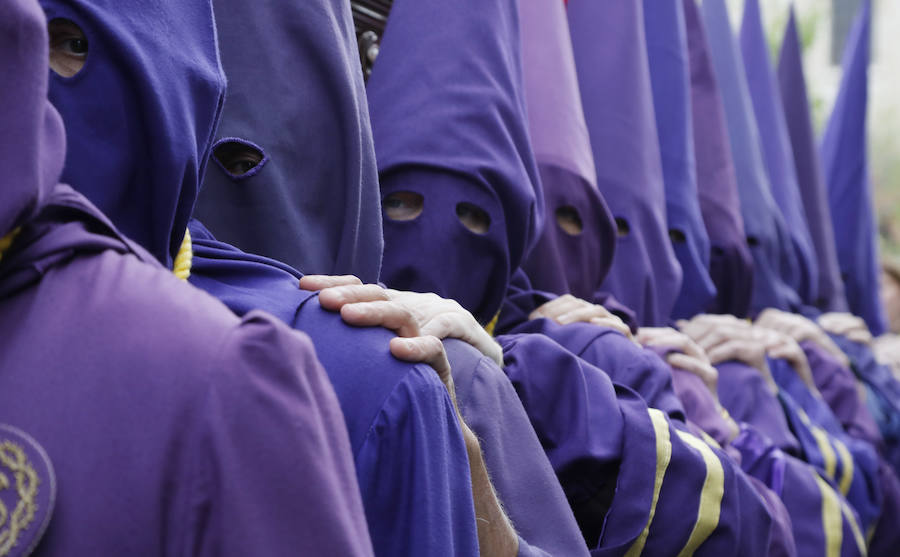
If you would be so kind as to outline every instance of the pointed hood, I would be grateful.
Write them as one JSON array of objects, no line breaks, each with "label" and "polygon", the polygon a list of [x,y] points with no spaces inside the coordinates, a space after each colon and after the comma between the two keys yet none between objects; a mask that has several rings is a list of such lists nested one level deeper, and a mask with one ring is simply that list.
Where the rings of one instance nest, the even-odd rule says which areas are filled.
[{"label": "pointed hood", "polygon": [[65,18],[82,28],[90,47],[84,66],[78,74],[68,78],[52,73],[50,81],[50,99],[65,121],[69,148],[62,179],[99,207],[121,231],[144,247],[169,268],[181,245],[198,193],[224,97],[224,79],[219,62],[211,3],[207,1],[186,2],[163,0],[149,3],[144,0],[39,0],[48,19]]},{"label": "pointed hood", "polygon": [[790,241],[783,249],[793,251],[797,262],[796,272],[790,277],[784,277],[806,305],[813,305],[818,296],[818,265],[812,240],[810,236],[804,207],[801,199],[791,143],[776,77],[770,58],[758,0],[746,0],[740,37],[741,47],[751,99],[759,132],[760,146],[773,197],[787,227]]},{"label": "pointed hood", "polygon": [[697,167],[697,183],[700,207],[711,245],[710,274],[717,289],[716,299],[708,310],[713,313],[731,314],[744,317],[749,311],[753,289],[753,260],[747,245],[735,171],[721,93],[712,65],[704,23],[695,0],[683,0],[690,60],[693,137]]},{"label": "pointed hood", "polygon": [[603,286],[623,303],[635,310],[641,325],[654,326],[667,324],[682,282],[681,270],[669,240],[665,209],[665,191],[652,96],[647,54],[642,3],[631,0],[611,0],[607,2],[592,0],[571,0],[568,4],[569,21],[581,94],[594,157],[599,188],[618,223],[619,237],[612,269]]},{"label": "pointed hood", "polygon": [[683,272],[682,285],[671,317],[676,319],[689,318],[708,309],[716,295],[716,289],[709,274],[710,256],[710,241],[704,224],[699,202],[697,186],[696,159],[694,150],[690,79],[690,66],[683,4],[679,1],[655,3],[651,8],[644,11],[650,71],[665,188],[667,218],[672,245]]},{"label": "pointed hood", "polygon": [[747,241],[754,260],[754,289],[751,306],[753,313],[771,307],[788,310],[799,307],[799,297],[782,277],[791,277],[796,272],[797,264],[793,251],[784,249],[789,243],[789,234],[771,193],[760,147],[759,133],[756,124],[743,62],[730,23],[725,0],[704,0],[702,8],[710,45],[710,52],[723,100]]},{"label": "pointed hood", "polygon": [[217,137],[216,152],[242,142],[256,146],[266,160],[245,174],[234,174],[220,164],[213,165],[206,174],[195,214],[218,239],[246,251],[283,261],[307,274],[354,274],[366,282],[378,281],[383,247],[380,200],[374,150],[360,62],[349,3],[342,0],[257,0],[214,0],[223,66],[228,80],[227,99]]},{"label": "pointed hood", "polygon": [[25,223],[38,212],[57,183],[65,157],[65,135],[60,116],[47,100],[47,77],[48,44],[46,20],[38,5],[31,0],[4,0],[0,6],[0,33],[5,39],[6,45],[0,52],[0,75],[4,84],[0,91],[0,120],[3,124],[4,133],[0,139],[0,165],[6,170],[1,191],[3,202],[0,206],[0,236],[4,236]]},{"label": "pointed hood", "polygon": [[[541,236],[523,266],[534,288],[562,295],[568,293],[592,301],[611,267],[616,245],[616,225],[605,201],[597,189],[594,161],[580,96],[565,6],[559,2],[538,2],[531,0],[519,0],[520,20],[523,43],[522,50],[529,128],[543,188],[545,214]],[[567,219],[572,224],[582,223],[582,230],[562,228]]]},{"label": "pointed hood", "polygon": [[[368,84],[368,96],[383,197],[404,191],[420,197],[422,212],[410,220],[384,219],[385,247],[382,281],[396,288],[437,293],[457,300],[483,322],[490,321],[500,308],[511,275],[537,239],[537,217],[543,213],[538,174],[527,127],[519,32],[518,0],[395,0],[376,62]],[[462,225],[461,218],[475,214],[488,223],[481,234]]]},{"label": "pointed hood", "polygon": [[880,270],[876,224],[872,203],[872,186],[867,157],[866,121],[868,98],[868,69],[870,53],[871,1],[864,0],[847,42],[843,63],[843,76],[838,97],[824,135],[820,150],[827,186],[839,261],[850,311],[864,319],[874,335],[880,335],[887,330],[884,312],[880,302],[878,289]]},{"label": "pointed hood", "polygon": [[777,72],[788,131],[790,138],[800,192],[817,260],[818,274],[818,295],[814,305],[824,311],[846,311],[847,307],[842,279],[839,270],[831,212],[813,127],[802,58],[802,49],[795,11],[792,5],[781,48]]}]

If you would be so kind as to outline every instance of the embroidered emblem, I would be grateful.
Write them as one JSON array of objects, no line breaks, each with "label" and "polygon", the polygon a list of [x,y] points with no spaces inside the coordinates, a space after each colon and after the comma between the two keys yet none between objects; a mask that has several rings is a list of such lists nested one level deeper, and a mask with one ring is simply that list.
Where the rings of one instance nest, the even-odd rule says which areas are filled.
[{"label": "embroidered emblem", "polygon": [[8,425],[0,424],[0,557],[11,556],[27,556],[35,549],[49,522],[55,501],[55,478],[50,460],[41,446],[32,438],[20,430]]}]

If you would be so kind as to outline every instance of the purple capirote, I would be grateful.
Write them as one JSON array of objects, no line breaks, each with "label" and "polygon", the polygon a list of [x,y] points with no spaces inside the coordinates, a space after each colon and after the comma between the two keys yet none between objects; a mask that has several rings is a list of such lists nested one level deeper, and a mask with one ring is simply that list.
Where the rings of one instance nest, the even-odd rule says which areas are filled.
[{"label": "purple capirote", "polygon": [[879,296],[880,265],[876,216],[872,204],[872,185],[867,153],[868,68],[870,55],[871,0],[864,0],[846,43],[843,61],[843,75],[839,92],[821,143],[820,152],[825,177],[840,270],[844,280],[845,292],[850,311],[863,318],[874,335],[881,335],[887,330],[885,314]]},{"label": "purple capirote", "polygon": [[710,275],[717,289],[716,298],[709,309],[712,313],[729,314],[743,317],[748,314],[752,297],[754,274],[753,260],[747,244],[733,159],[731,153],[723,101],[710,56],[705,27],[696,0],[684,0],[683,4],[685,16],[690,63],[693,136],[697,168],[697,187],[701,212],[710,241]]},{"label": "purple capirote", "polygon": [[682,272],[669,240],[665,206],[665,191],[653,103],[645,35],[642,3],[631,0],[600,2],[589,0],[573,0],[568,3],[569,22],[582,101],[593,152],[598,186],[618,223],[619,236],[612,267],[603,287],[636,313],[642,326],[658,326],[667,324],[681,285]]},{"label": "purple capirote", "polygon": [[847,304],[838,262],[832,217],[820,158],[817,147],[803,66],[802,50],[795,9],[791,6],[779,57],[777,72],[786,119],[801,196],[818,263],[818,294],[814,305],[823,311],[847,311]]}]

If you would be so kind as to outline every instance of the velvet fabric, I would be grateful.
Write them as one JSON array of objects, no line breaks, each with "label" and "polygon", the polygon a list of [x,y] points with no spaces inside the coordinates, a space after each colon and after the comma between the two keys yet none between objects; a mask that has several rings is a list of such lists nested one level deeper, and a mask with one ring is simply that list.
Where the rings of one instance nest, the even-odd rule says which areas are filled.
[{"label": "velvet fabric", "polygon": [[50,80],[50,99],[65,121],[69,148],[61,181],[71,184],[88,198],[131,238],[143,246],[168,267],[181,245],[211,147],[224,96],[225,79],[220,66],[211,4],[207,2],[158,2],[151,7],[141,0],[40,0],[48,20],[65,17],[81,27],[91,48],[80,73],[68,79],[52,72]]},{"label": "velvet fabric", "polygon": [[843,74],[840,90],[822,140],[820,150],[827,187],[839,263],[850,311],[863,318],[874,335],[881,335],[887,330],[886,319],[879,295],[880,266],[876,217],[872,205],[872,186],[867,157],[866,114],[868,103],[868,69],[870,54],[871,0],[864,0],[847,41],[843,61]]},{"label": "velvet fabric", "polygon": [[716,297],[716,287],[710,276],[710,240],[704,223],[698,195],[697,166],[693,140],[694,135],[690,77],[690,65],[684,9],[681,1],[656,3],[644,10],[644,14],[651,81],[665,188],[666,212],[672,246],[683,272],[681,287],[671,315],[672,319],[688,318],[707,311]]},{"label": "velvet fabric", "polygon": [[728,314],[744,317],[749,311],[753,292],[754,272],[753,260],[747,244],[734,165],[721,93],[712,64],[704,23],[695,0],[683,0],[690,62],[692,121],[697,170],[697,186],[702,217],[711,245],[710,274],[717,291],[716,298],[708,309],[711,313]]},{"label": "velvet fabric", "polygon": [[783,277],[799,296],[803,304],[814,305],[818,297],[818,263],[799,189],[797,171],[776,75],[771,61],[758,0],[746,0],[740,34],[740,44],[756,123],[759,131],[760,147],[774,200],[786,226],[787,234],[782,250],[794,253],[797,264],[796,271],[790,276]]},{"label": "velvet fabric", "polygon": [[832,217],[822,167],[817,148],[803,66],[802,50],[795,11],[792,6],[784,35],[778,62],[777,73],[801,196],[817,260],[818,274],[818,295],[813,305],[823,311],[847,311],[843,282],[839,270]]},{"label": "velvet fabric", "polygon": [[784,249],[789,243],[788,230],[772,196],[760,148],[759,132],[755,120],[745,70],[731,26],[725,0],[705,0],[701,6],[709,39],[711,59],[722,92],[733,160],[735,165],[740,203],[747,239],[754,262],[753,296],[750,310],[755,313],[769,307],[790,310],[796,309],[801,302],[790,285],[790,279],[797,273],[797,262],[793,251]]},{"label": "velvet fabric", "polygon": [[587,0],[572,0],[568,5],[569,22],[581,95],[592,147],[599,189],[617,220],[619,236],[612,268],[603,286],[624,304],[634,310],[642,326],[655,326],[667,324],[681,285],[682,273],[668,237],[665,209],[665,192],[648,63],[642,2],[619,0],[604,3]]},{"label": "velvet fabric", "polygon": [[[368,83],[369,102],[383,196],[404,190],[419,193],[425,199],[422,214],[410,221],[384,220],[385,246],[382,280],[391,287],[433,292],[459,301],[485,324],[497,314],[511,274],[537,239],[537,222],[543,213],[538,174],[527,127],[520,47],[518,0],[467,0],[459,2],[400,0],[394,2],[379,55]],[[459,222],[460,203],[469,203],[489,214],[490,224],[486,234],[473,233]]]},{"label": "velvet fabric", "polygon": [[[235,175],[217,163],[206,173],[195,214],[218,238],[247,252],[272,257],[308,274],[354,274],[365,282],[378,281],[383,243],[377,169],[362,74],[349,3],[338,0],[292,2],[280,0],[255,1],[215,0],[216,22],[223,65],[229,80],[225,106],[217,135],[217,144],[238,138],[256,145],[267,160],[245,174]],[[277,122],[277,125],[259,125],[263,122]]]}]

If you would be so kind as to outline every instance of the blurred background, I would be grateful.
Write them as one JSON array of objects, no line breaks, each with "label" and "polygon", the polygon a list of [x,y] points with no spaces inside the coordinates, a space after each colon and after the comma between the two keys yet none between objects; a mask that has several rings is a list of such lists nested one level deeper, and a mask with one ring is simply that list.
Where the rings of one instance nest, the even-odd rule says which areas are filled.
[{"label": "blurred background", "polygon": [[[873,0],[873,64],[870,70],[869,131],[869,150],[872,175],[884,257],[900,261],[900,61],[900,2],[893,0]],[[760,0],[773,58],[776,59],[791,2],[796,7],[804,48],[804,59],[816,127],[820,134],[834,104],[840,78],[840,66],[844,43],[861,0]],[[728,0],[735,29],[739,28],[744,0]]]}]

